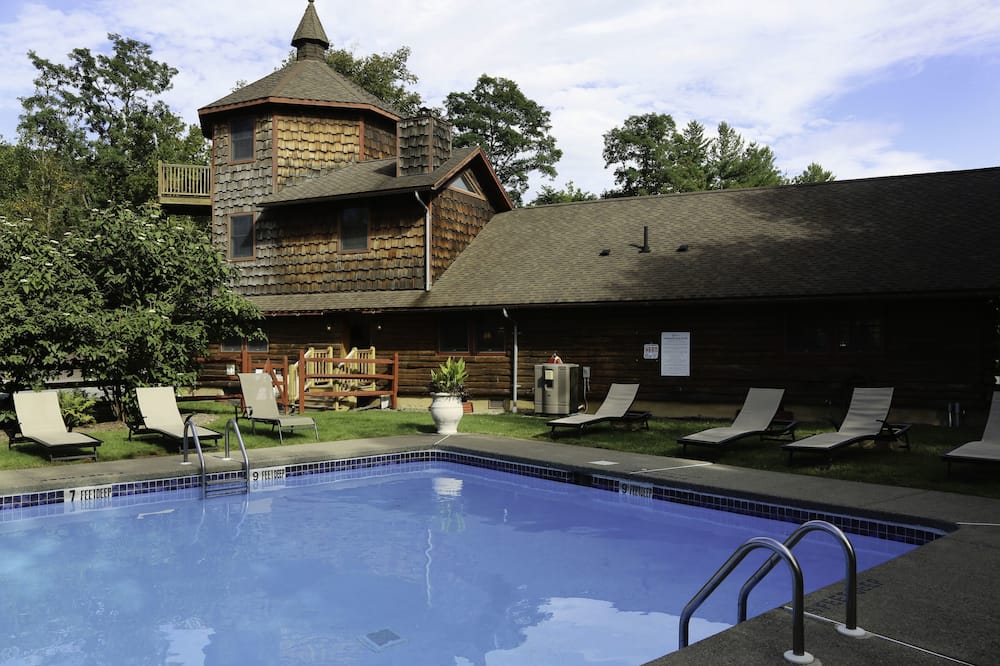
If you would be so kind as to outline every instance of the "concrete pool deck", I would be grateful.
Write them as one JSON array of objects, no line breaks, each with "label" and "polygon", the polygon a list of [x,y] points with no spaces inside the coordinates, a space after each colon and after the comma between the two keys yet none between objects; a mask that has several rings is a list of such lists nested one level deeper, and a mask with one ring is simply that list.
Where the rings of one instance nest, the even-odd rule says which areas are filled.
[{"label": "concrete pool deck", "polygon": [[[845,620],[842,582],[806,596],[805,649],[816,658],[815,664],[870,664],[893,665],[970,664],[983,665],[1000,663],[1000,500],[915,489],[830,480],[819,477],[751,470],[691,459],[651,456],[561,443],[507,439],[493,436],[416,434],[412,436],[296,444],[248,451],[252,468],[258,468],[438,448],[722,494],[873,517],[945,529],[950,533],[905,555],[859,574],[858,625],[869,633],[864,639],[848,638],[835,631],[833,623]],[[782,655],[791,648],[791,615],[780,607],[682,650],[648,663],[659,666],[787,663]],[[182,466],[180,455],[122,461],[57,465],[17,471],[0,471],[0,495],[193,475],[198,471],[196,455],[194,466]],[[231,464],[222,460],[222,452],[207,452],[208,471],[222,471]]]}]

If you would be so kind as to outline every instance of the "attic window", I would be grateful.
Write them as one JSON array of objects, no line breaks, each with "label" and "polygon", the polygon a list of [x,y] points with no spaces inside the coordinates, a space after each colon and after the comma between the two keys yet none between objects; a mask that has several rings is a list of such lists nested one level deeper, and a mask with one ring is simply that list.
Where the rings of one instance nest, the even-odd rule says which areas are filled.
[{"label": "attic window", "polygon": [[254,158],[254,118],[251,116],[237,118],[232,120],[230,125],[231,145],[231,151],[230,162],[249,161]]},{"label": "attic window", "polygon": [[479,191],[473,178],[467,173],[462,173],[450,183],[450,187],[462,191],[481,196],[481,192]]}]

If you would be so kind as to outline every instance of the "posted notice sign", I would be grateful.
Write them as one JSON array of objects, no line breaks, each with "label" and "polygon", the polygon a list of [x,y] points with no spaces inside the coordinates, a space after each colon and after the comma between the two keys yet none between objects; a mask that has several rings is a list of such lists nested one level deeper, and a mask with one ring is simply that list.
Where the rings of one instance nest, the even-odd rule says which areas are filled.
[{"label": "posted notice sign", "polygon": [[661,332],[660,354],[661,376],[690,376],[690,332]]}]

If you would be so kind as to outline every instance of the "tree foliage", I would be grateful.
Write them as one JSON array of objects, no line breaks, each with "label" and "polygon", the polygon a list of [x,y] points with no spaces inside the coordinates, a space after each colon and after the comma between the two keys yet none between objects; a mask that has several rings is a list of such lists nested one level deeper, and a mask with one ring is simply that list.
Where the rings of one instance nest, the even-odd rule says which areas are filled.
[{"label": "tree foliage", "polygon": [[528,188],[529,173],[535,172],[552,179],[558,174],[554,166],[563,155],[551,133],[550,113],[537,103],[527,98],[514,81],[499,77],[495,78],[482,74],[471,92],[451,92],[445,99],[447,114],[456,131],[454,147],[480,145],[486,153],[499,179],[515,202],[520,204],[522,195]]},{"label": "tree foliage", "polygon": [[195,163],[207,163],[206,143],[195,126],[187,126],[158,97],[170,88],[177,70],[152,58],[150,45],[111,33],[112,54],[94,53],[85,48],[76,48],[68,54],[69,64],[52,63],[31,51],[27,56],[37,71],[34,94],[21,99],[23,110],[19,123],[20,144],[31,151],[25,156],[29,174],[24,177],[20,209],[35,211],[51,222],[65,216],[79,217],[92,207],[105,206],[109,202],[141,205],[156,197],[156,161]]},{"label": "tree foliage", "polygon": [[607,167],[613,166],[616,189],[606,192],[605,196],[617,197],[719,189],[780,185],[785,181],[775,165],[775,155],[769,147],[752,142],[747,143],[739,133],[725,122],[720,123],[715,137],[706,139],[704,126],[693,120],[680,131],[670,114],[651,113],[629,117],[621,127],[614,128],[604,135],[604,157]]},{"label": "tree foliage", "polygon": [[569,181],[565,189],[556,189],[548,185],[543,185],[538,194],[528,205],[534,206],[595,200],[598,198],[596,194],[577,188],[573,182]]},{"label": "tree foliage", "polygon": [[391,53],[373,54],[363,57],[356,57],[352,51],[343,48],[327,50],[326,61],[332,68],[380,99],[391,105],[404,116],[414,116],[423,103],[418,92],[407,89],[418,82],[418,78],[408,69],[407,62],[411,53],[409,47],[404,46]]},{"label": "tree foliage", "polygon": [[0,316],[6,324],[0,331],[0,371],[5,391],[35,386],[61,372],[77,370],[101,386],[119,410],[135,386],[157,384],[192,385],[197,368],[196,358],[205,354],[210,341],[252,335],[260,312],[230,289],[231,269],[211,244],[205,232],[184,219],[163,217],[155,206],[117,207],[94,211],[73,230],[52,238],[43,233],[30,220],[2,221],[0,228],[0,251],[12,261],[0,265]]},{"label": "tree foliage", "polygon": [[804,184],[828,182],[835,180],[834,174],[830,171],[823,168],[820,164],[813,162],[806,167],[801,174],[794,177],[791,181],[792,184]]}]

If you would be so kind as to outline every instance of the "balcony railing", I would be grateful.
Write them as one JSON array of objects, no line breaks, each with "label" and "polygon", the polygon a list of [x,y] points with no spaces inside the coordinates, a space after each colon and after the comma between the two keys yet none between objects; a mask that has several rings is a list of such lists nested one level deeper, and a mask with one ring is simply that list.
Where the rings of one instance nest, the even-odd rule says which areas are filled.
[{"label": "balcony railing", "polygon": [[202,206],[212,207],[212,181],[210,166],[171,164],[160,162],[158,166],[158,188],[159,200],[162,205]]}]

